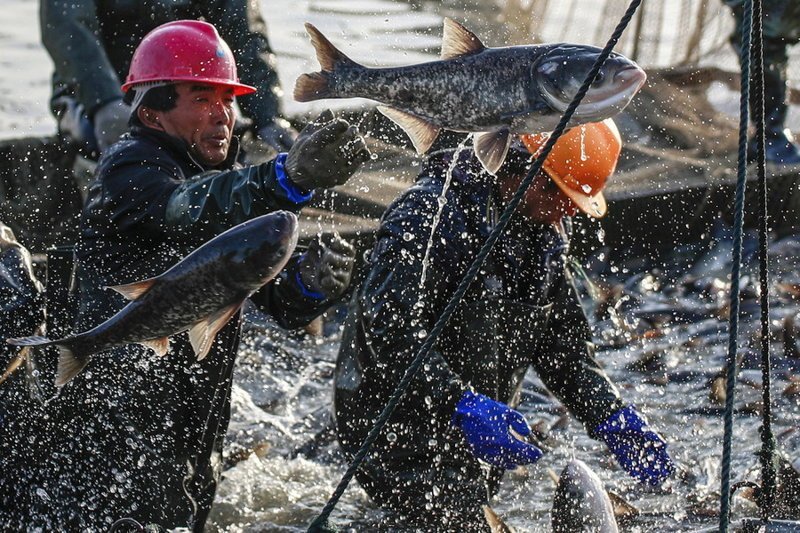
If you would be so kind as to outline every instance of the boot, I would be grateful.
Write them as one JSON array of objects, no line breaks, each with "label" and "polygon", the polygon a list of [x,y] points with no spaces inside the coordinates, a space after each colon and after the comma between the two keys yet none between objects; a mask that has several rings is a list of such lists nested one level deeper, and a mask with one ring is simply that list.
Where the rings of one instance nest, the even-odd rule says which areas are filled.
[{"label": "boot", "polygon": [[[765,64],[764,79],[764,102],[765,110],[764,114],[765,128],[765,158],[767,163],[783,167],[788,166],[800,165],[800,148],[794,142],[784,124],[787,113],[786,94],[786,83],[781,73],[781,69]],[[750,142],[748,148],[748,159],[756,160],[756,143]],[[755,115],[752,111],[754,103],[751,99],[751,119]]]}]

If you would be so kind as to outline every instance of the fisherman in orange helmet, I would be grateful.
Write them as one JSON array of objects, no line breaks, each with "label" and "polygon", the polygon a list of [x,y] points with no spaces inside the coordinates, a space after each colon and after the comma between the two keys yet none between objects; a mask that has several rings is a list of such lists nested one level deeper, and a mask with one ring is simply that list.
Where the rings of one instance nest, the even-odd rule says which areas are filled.
[{"label": "fisherman in orange helmet", "polygon": [[[664,441],[632,406],[626,404],[595,360],[590,328],[566,269],[570,217],[579,212],[597,218],[607,213],[603,189],[614,170],[622,147],[619,134],[612,120],[572,128],[560,138],[455,314],[357,474],[358,481],[375,502],[425,530],[489,531],[483,508],[496,491],[504,470],[538,461],[543,451],[524,438],[531,432],[523,415],[517,411],[525,372],[532,366],[548,388],[582,424],[590,436],[604,442],[625,471],[645,484],[659,485],[675,470]],[[385,212],[364,282],[355,295],[344,332],[335,375],[335,412],[339,439],[346,453],[355,453],[471,263],[547,137],[530,134],[514,147],[495,177],[486,173],[471,150],[433,152],[415,184]],[[452,172],[451,186],[442,194],[448,172]],[[440,208],[442,212],[431,239],[432,224]]]}]

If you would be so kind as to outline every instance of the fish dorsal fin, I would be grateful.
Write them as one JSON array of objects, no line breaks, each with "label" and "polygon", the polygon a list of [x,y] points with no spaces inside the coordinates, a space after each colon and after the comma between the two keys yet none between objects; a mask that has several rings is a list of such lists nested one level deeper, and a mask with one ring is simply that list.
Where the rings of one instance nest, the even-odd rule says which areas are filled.
[{"label": "fish dorsal fin", "polygon": [[198,360],[204,359],[210,350],[216,335],[241,307],[244,302],[238,302],[222,309],[216,312],[205,319],[195,324],[189,331],[190,342]]},{"label": "fish dorsal fin", "polygon": [[443,39],[441,51],[441,59],[445,60],[478,53],[486,49],[484,45],[476,35],[462,25],[446,16],[444,22]]},{"label": "fish dorsal fin", "polygon": [[474,150],[477,157],[487,171],[491,174],[495,174],[505,160],[511,141],[511,136],[510,131],[506,128],[497,131],[477,133],[474,140]]},{"label": "fish dorsal fin", "polygon": [[129,300],[137,300],[151,288],[155,282],[157,278],[151,278],[143,281],[122,285],[106,287],[114,290],[122,295]]},{"label": "fish dorsal fin", "polygon": [[150,348],[154,350],[157,355],[162,356],[166,355],[169,349],[169,337],[164,337],[162,338],[144,341],[138,343]]},{"label": "fish dorsal fin", "polygon": [[392,107],[384,106],[378,106],[377,108],[381,113],[394,122],[404,130],[410,138],[418,154],[422,154],[426,152],[434,142],[441,129],[424,119]]}]

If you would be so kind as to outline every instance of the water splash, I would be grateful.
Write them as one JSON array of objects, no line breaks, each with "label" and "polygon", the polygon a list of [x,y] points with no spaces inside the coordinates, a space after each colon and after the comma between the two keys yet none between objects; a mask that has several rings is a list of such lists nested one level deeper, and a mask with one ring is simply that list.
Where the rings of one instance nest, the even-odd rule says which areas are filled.
[{"label": "water splash", "polygon": [[583,163],[588,160],[588,155],[587,157],[585,146],[585,142],[586,130],[585,125],[580,125],[580,159]]},{"label": "water splash", "polygon": [[422,289],[426,280],[427,272],[430,261],[430,251],[432,247],[434,236],[440,220],[444,207],[447,202],[446,195],[452,180],[452,174],[461,154],[466,148],[467,142],[472,138],[472,134],[468,134],[463,140],[456,149],[446,172],[444,185],[440,194],[437,200],[437,211],[433,219],[431,227],[431,233],[427,243],[422,263],[422,270],[419,285]]}]

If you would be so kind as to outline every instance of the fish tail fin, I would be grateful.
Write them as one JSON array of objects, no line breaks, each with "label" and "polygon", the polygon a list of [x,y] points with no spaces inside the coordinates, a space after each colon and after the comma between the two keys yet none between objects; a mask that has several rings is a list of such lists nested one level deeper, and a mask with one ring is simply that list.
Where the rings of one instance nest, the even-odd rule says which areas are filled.
[{"label": "fish tail fin", "polygon": [[9,344],[17,346],[41,346],[55,344],[55,341],[51,341],[49,338],[42,336],[28,336],[30,337],[14,338],[9,338],[5,340]]},{"label": "fish tail fin", "polygon": [[317,57],[321,67],[324,72],[332,72],[339,68],[348,66],[353,67],[359,67],[362,66],[352,60],[346,55],[338,49],[312,24],[306,22],[305,27],[311,38],[312,45],[315,49]]},{"label": "fish tail fin", "polygon": [[60,351],[55,382],[55,386],[60,387],[64,385],[81,372],[88,362],[88,357],[76,354],[70,346],[59,344],[58,347]]},{"label": "fish tail fin", "polygon": [[330,82],[332,73],[343,68],[363,68],[338,49],[312,24],[306,22],[305,27],[311,39],[312,44],[315,49],[318,61],[321,67],[321,72],[303,74],[297,79],[294,91],[294,97],[296,101],[302,102],[338,96],[332,91]]},{"label": "fish tail fin", "polygon": [[329,75],[327,72],[303,73],[296,81],[293,95],[296,102],[305,102],[331,97],[331,92],[329,86]]}]

